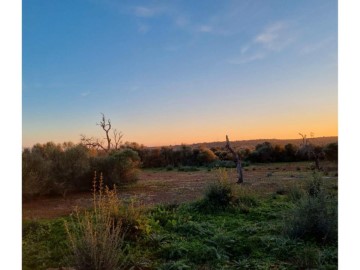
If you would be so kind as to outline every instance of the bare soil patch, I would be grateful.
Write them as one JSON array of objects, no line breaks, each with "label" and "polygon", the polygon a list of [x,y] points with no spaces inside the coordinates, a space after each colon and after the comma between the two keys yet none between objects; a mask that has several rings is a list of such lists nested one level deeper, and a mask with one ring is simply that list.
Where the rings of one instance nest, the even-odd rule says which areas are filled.
[{"label": "bare soil patch", "polygon": [[[158,170],[141,170],[139,177],[139,181],[135,184],[123,187],[119,187],[118,192],[124,199],[135,198],[142,204],[147,205],[151,205],[163,203],[179,203],[197,200],[201,197],[208,184],[217,179],[217,170],[208,171],[203,169],[195,172],[186,172]],[[278,187],[291,185],[300,180],[310,176],[312,172],[310,167],[311,163],[305,162],[301,163],[291,163],[261,164],[249,166],[244,169],[244,177],[245,181],[244,185],[249,186],[255,190],[261,190],[262,194],[269,194],[275,192]],[[91,207],[91,202],[92,196],[90,191],[88,192],[69,194],[65,197],[44,197],[35,199],[31,201],[23,202],[23,207],[22,211],[23,219],[49,219],[68,215],[74,211],[76,207],[83,209]],[[229,169],[229,176],[235,183],[237,179],[235,169]],[[336,170],[329,170],[332,172],[326,177],[330,179],[337,179],[337,175]]]}]

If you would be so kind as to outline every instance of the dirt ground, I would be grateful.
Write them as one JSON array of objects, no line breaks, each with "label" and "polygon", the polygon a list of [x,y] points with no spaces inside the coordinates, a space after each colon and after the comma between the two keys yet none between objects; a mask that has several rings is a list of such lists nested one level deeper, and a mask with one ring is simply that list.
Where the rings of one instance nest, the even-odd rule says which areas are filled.
[{"label": "dirt ground", "polygon": [[[162,203],[178,203],[200,199],[208,184],[214,181],[218,178],[218,174],[217,170],[208,171],[205,169],[193,172],[180,172],[176,170],[171,171],[161,170],[141,170],[138,183],[125,187],[120,187],[118,190],[119,195],[124,198],[135,198],[141,203],[145,205],[152,205]],[[311,163],[307,162],[301,163],[285,163],[265,164],[255,165],[244,168],[244,185],[256,190],[260,189],[264,193],[271,193],[276,191],[280,187],[290,185],[299,180],[310,176],[312,172],[310,168]],[[44,197],[35,199],[31,201],[23,202],[22,208],[22,213],[23,219],[49,219],[69,215],[77,207],[82,209],[91,207],[92,194],[89,192],[69,194],[65,197]],[[326,164],[326,174],[325,179],[337,179],[337,166],[334,164]],[[236,182],[236,174],[235,169],[228,169],[230,181]]]}]

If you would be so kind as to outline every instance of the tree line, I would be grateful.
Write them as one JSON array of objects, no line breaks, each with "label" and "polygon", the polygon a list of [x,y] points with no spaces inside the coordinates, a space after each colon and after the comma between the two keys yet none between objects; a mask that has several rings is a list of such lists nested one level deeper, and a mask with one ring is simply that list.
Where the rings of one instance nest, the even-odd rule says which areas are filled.
[{"label": "tree line", "polygon": [[[139,168],[159,168],[163,167],[172,168],[186,166],[198,167],[202,166],[211,167],[236,167],[233,156],[225,147],[208,148],[203,146],[193,148],[184,144],[178,147],[169,146],[156,148],[149,148],[134,142],[126,142],[116,149],[105,150],[90,148],[83,143],[75,144],[70,142],[61,144],[51,142],[44,144],[37,144],[30,148],[25,148],[22,153],[23,195],[29,197],[45,194],[60,194],[64,195],[68,192],[74,191],[89,190],[91,186],[92,176],[95,171],[102,173],[107,185],[112,186],[113,184],[120,185],[136,181]],[[284,146],[273,145],[267,141],[256,146],[254,150],[244,149],[235,149],[245,166],[251,163],[290,162],[313,160],[312,156],[303,151],[299,151],[299,146],[288,144]],[[325,146],[313,146],[321,160],[337,161],[338,155],[338,143],[331,143]]]}]

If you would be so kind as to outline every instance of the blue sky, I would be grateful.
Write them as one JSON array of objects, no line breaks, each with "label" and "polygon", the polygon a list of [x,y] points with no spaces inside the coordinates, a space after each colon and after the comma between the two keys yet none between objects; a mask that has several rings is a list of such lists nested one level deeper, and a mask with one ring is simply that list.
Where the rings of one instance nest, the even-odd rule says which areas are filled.
[{"label": "blue sky", "polygon": [[101,136],[100,129],[94,124],[100,120],[100,112],[111,118],[113,125],[124,133],[124,141],[135,141],[148,145],[161,145],[223,140],[227,133],[231,139],[280,138],[297,138],[299,132],[324,136],[337,135],[337,1],[330,0],[302,1],[145,1],[83,0],[28,0],[23,2],[23,146],[30,146],[37,142],[53,141],[57,142],[70,141],[78,142],[81,134]]}]

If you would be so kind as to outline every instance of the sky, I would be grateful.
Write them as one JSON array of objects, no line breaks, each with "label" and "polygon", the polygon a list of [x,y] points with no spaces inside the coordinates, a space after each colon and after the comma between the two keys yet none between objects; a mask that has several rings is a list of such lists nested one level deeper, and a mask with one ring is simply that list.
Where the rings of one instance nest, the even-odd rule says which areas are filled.
[{"label": "sky", "polygon": [[338,17],[337,0],[268,1],[245,0],[229,1],[131,1],[97,0],[23,0],[22,29],[22,141],[24,147],[49,141],[60,143],[66,141],[80,142],[80,134],[97,137],[103,137],[100,127],[95,124],[100,121],[101,113],[112,120],[112,126],[124,134],[123,141],[134,141],[149,146],[218,141],[225,140],[225,134],[229,135],[230,140],[267,139],[273,138],[282,139],[300,138],[298,133],[313,134],[317,137],[338,135]]}]

